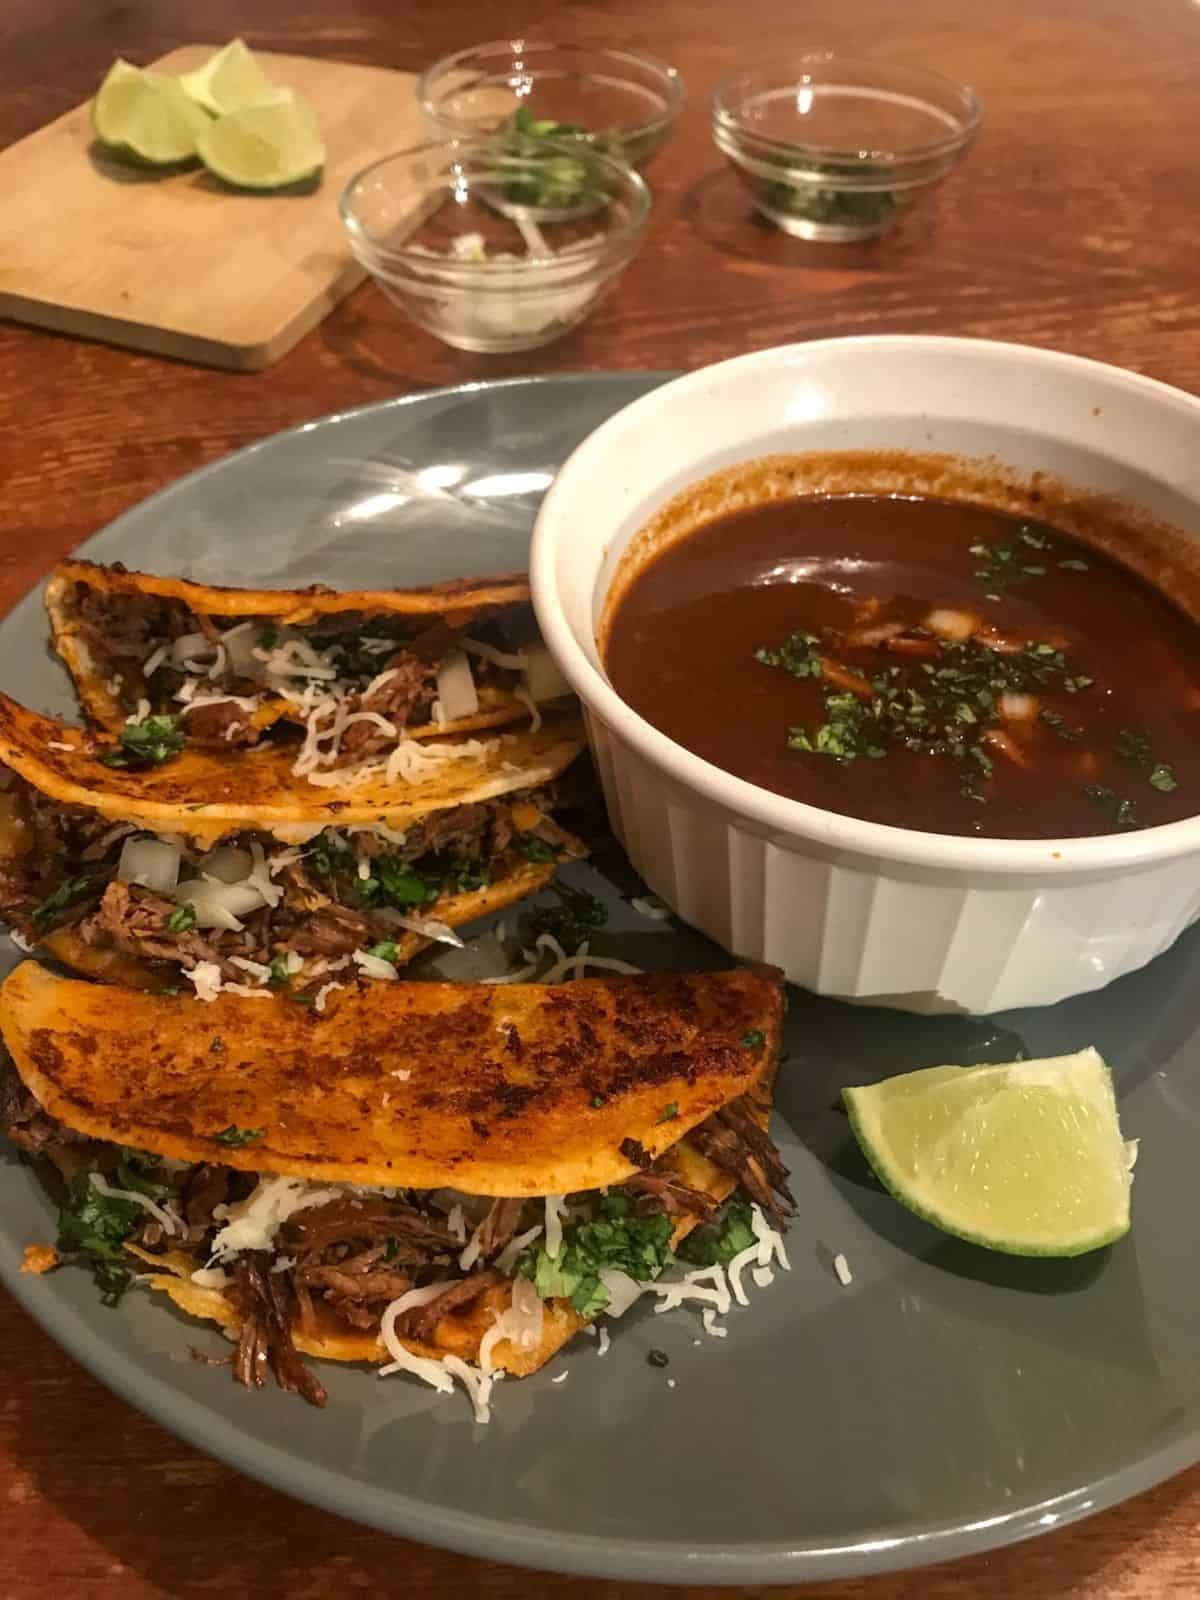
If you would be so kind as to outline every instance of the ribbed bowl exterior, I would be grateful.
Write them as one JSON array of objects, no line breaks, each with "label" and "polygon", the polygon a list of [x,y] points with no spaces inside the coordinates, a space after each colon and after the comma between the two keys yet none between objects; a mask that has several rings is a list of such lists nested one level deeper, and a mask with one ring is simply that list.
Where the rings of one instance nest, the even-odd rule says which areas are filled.
[{"label": "ribbed bowl exterior", "polygon": [[565,465],[544,501],[534,533],[530,574],[539,624],[558,665],[581,698],[613,828],[646,883],[683,918],[738,957],[779,965],[793,982],[822,995],[922,1012],[985,1012],[1050,1003],[1103,986],[1161,954],[1200,914],[1200,817],[1145,830],[1084,839],[1004,841],[886,828],[801,804],[736,779],[675,744],[623,703],[606,676],[595,636],[610,583],[627,542],[674,495],[711,474],[782,451],[857,449],[941,450],[969,460],[992,458],[1018,473],[1050,473],[1081,490],[1134,505],[1200,544],[1200,400],[1139,376],[1053,352],[972,340],[887,336],[823,341],[754,353],[686,376],[636,401],[590,436]]}]

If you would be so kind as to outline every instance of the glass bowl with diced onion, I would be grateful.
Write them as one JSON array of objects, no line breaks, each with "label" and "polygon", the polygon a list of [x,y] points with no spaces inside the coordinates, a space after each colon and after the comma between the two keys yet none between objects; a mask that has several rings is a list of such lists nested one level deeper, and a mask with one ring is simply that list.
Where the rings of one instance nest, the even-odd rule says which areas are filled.
[{"label": "glass bowl with diced onion", "polygon": [[440,136],[460,139],[501,133],[519,150],[538,138],[561,136],[577,138],[636,167],[642,167],[666,141],[685,103],[683,80],[675,68],[646,53],[586,45],[515,39],[492,41],[447,56],[428,69],[417,83],[417,97],[428,121]]},{"label": "glass bowl with diced onion", "polygon": [[547,344],[581,323],[637,251],[650,213],[650,193],[642,177],[626,165],[579,141],[539,140],[527,153],[513,154],[499,138],[425,144],[379,160],[350,180],[338,202],[353,252],[389,298],[416,322],[453,348],[482,353],[510,353]]},{"label": "glass bowl with diced onion", "polygon": [[881,235],[958,163],[973,141],[982,119],[982,105],[973,90],[929,69],[881,59],[849,57],[829,50],[813,50],[737,70],[718,85],[712,103],[712,137],[748,190],[760,215],[791,236],[819,242],[852,242]]}]

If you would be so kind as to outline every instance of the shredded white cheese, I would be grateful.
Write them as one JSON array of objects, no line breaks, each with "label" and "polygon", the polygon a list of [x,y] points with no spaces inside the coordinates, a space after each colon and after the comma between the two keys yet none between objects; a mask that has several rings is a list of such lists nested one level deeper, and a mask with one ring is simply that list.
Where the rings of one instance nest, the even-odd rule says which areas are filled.
[{"label": "shredded white cheese", "polygon": [[854,1280],[845,1255],[839,1252],[833,1259],[833,1268],[840,1284],[844,1287],[850,1286]]},{"label": "shredded white cheese", "polygon": [[229,959],[231,964],[248,973],[256,979],[259,984],[267,984],[271,977],[271,967],[255,961],[249,958],[232,955]]},{"label": "shredded white cheese", "polygon": [[60,741],[47,741],[47,748],[63,752],[72,753],[76,753],[78,747],[72,744]]},{"label": "shredded white cheese", "polygon": [[[315,993],[313,1004],[314,1012],[321,1013],[325,1012],[326,1000],[330,993],[346,987],[343,983],[333,980],[322,985]],[[388,1103],[385,1095],[383,1103]]]},{"label": "shredded white cheese", "polygon": [[537,733],[541,727],[543,720],[541,713],[535,700],[527,688],[518,685],[513,687],[512,695],[528,709],[530,717],[530,733]]},{"label": "shredded white cheese", "polygon": [[496,1266],[502,1273],[510,1274],[515,1267],[518,1258],[524,1249],[542,1234],[542,1224],[536,1224],[512,1239],[496,1257]]},{"label": "shredded white cheese", "polygon": [[465,1217],[463,1208],[460,1203],[455,1203],[451,1208],[447,1218],[447,1228],[459,1243],[465,1243],[467,1236]]},{"label": "shredded white cheese", "polygon": [[464,650],[496,666],[515,671],[523,672],[528,664],[528,658],[525,652],[521,651],[513,653],[503,651],[485,642],[476,640],[464,636],[458,641]]},{"label": "shredded white cheese", "polygon": [[214,1207],[213,1218],[223,1224],[213,1240],[210,1264],[226,1262],[244,1250],[270,1250],[280,1226],[298,1211],[325,1205],[345,1195],[347,1186],[318,1186],[296,1177],[270,1176],[259,1178],[255,1190],[242,1201]]},{"label": "shredded white cheese", "polygon": [[126,726],[140,723],[148,717],[151,709],[149,700],[145,698],[140,698],[133,713],[126,717]]},{"label": "shredded white cheese", "polygon": [[610,1336],[606,1328],[601,1327],[599,1333],[599,1338],[597,1350],[597,1355],[602,1356],[606,1355],[610,1347]]},{"label": "shredded white cheese", "polygon": [[712,1337],[723,1338],[727,1337],[728,1330],[717,1323],[717,1313],[712,1307],[706,1307],[702,1312],[702,1323],[705,1333]]},{"label": "shredded white cheese", "polygon": [[557,1259],[561,1250],[563,1235],[562,1223],[567,1209],[562,1195],[547,1195],[544,1200],[545,1222],[545,1253],[552,1259]]},{"label": "shredded white cheese", "polygon": [[9,929],[9,937],[16,948],[24,953],[31,953],[35,947],[27,940],[16,929]]},{"label": "shredded white cheese", "polygon": [[170,1208],[137,1191],[114,1187],[98,1171],[90,1174],[91,1186],[100,1194],[107,1198],[131,1202],[139,1206],[161,1225],[168,1235],[184,1235],[187,1230],[182,1218]]}]

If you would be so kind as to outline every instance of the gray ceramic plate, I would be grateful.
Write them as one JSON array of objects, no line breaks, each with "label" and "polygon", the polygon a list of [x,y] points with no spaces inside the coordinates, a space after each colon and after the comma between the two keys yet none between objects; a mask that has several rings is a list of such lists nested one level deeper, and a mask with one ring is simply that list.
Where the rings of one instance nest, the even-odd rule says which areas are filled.
[{"label": "gray ceramic plate", "polygon": [[[323,1413],[272,1390],[252,1395],[188,1359],[189,1345],[218,1349],[221,1341],[135,1291],[117,1313],[103,1310],[85,1273],[70,1268],[40,1281],[17,1273],[23,1245],[53,1236],[52,1212],[27,1171],[11,1159],[0,1167],[0,1274],[51,1336],[124,1397],[200,1447],[293,1494],[396,1533],[503,1560],[608,1576],[749,1584],[859,1573],[948,1558],[1033,1534],[1127,1496],[1200,1458],[1200,1000],[1200,932],[1143,972],[1081,1001],[976,1023],[852,1009],[794,994],[776,1127],[800,1205],[789,1239],[792,1269],[731,1318],[726,1340],[702,1338],[694,1315],[636,1308],[616,1328],[608,1356],[582,1337],[537,1377],[500,1386],[491,1428],[476,1429],[465,1400],[357,1369],[326,1369],[331,1403]],[[473,386],[336,416],[278,437],[186,480],[122,517],[86,548],[92,557],[221,582],[399,584],[520,567],[537,499],[566,455],[598,422],[659,380],[640,375]],[[1064,1052],[1096,1043],[1116,1068],[1126,1134],[1142,1138],[1132,1235],[1110,1251],[1074,1262],[1020,1262],[940,1237],[872,1186],[835,1103],[839,1088],[923,1065]],[[64,676],[47,651],[39,596],[28,597],[0,627],[0,686],[37,707],[67,712],[72,704]],[[613,914],[605,947],[648,967],[720,963],[719,954],[698,937],[637,916],[618,868],[607,868]],[[840,1288],[830,1258],[845,1253],[854,1283]],[[458,958],[458,974],[482,970],[479,953]],[[646,1364],[652,1347],[669,1353],[668,1369]],[[594,890],[602,880],[591,866],[573,869]]]}]

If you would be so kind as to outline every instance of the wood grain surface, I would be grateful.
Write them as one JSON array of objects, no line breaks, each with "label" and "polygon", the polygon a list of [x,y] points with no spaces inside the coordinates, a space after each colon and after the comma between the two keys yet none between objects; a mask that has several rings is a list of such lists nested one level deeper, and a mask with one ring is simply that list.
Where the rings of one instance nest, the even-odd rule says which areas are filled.
[{"label": "wood grain surface", "polygon": [[[441,384],[528,372],[684,367],[789,340],[856,331],[940,332],[1025,341],[1118,363],[1200,391],[1200,296],[1196,288],[1197,105],[1200,101],[1200,7],[1187,0],[995,0],[974,7],[957,0],[856,0],[821,9],[785,0],[375,0],[6,0],[0,25],[0,144],[16,140],[86,98],[116,53],[144,63],[186,42],[245,34],[254,46],[414,71],[450,50],[510,31],[651,49],[681,67],[692,98],[674,139],[650,170],[657,206],[643,250],[608,303],[575,335],[532,355],[500,359],[453,353],[404,321],[371,284],[359,289],[268,373],[227,375],[15,327],[0,327],[0,606],[12,603],[61,555],[123,509],[186,471],[285,426],[329,411]],[[315,1600],[350,1594],[623,1600],[656,1590],[528,1574],[401,1543],[290,1503],[178,1443],[89,1380],[6,1298],[0,1321],[8,1375],[0,1408],[0,1595],[18,1600],[54,1592],[105,1600],[220,1594]],[[917,58],[973,82],[987,103],[980,142],[928,211],[873,245],[810,247],[758,228],[708,138],[707,97],[716,77],[744,59],[820,42]],[[919,1574],[806,1588],[810,1600],[1008,1600],[1019,1594],[1099,1600],[1168,1600],[1200,1593],[1200,1471],[1190,1472],[1126,1505],[1026,1545]]]},{"label": "wood grain surface", "polygon": [[[238,371],[259,371],[279,359],[365,276],[351,252],[333,200],[353,175],[400,144],[420,142],[425,132],[411,73],[263,51],[261,63],[273,82],[301,92],[318,116],[327,154],[321,184],[274,193],[235,192],[202,169],[150,173],[106,158],[95,144],[89,104],[84,103],[0,153],[0,189],[8,201],[0,217],[0,314],[47,329]],[[192,44],[146,64],[166,73],[190,72],[208,60],[211,48]]]}]

